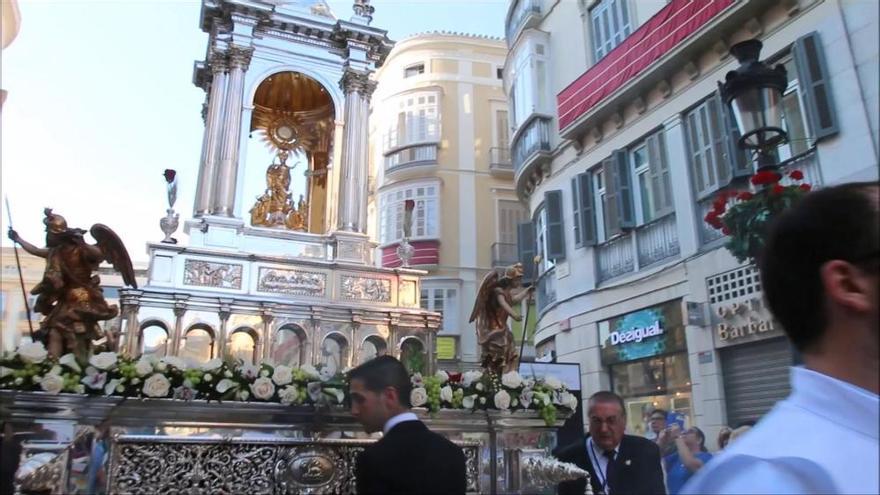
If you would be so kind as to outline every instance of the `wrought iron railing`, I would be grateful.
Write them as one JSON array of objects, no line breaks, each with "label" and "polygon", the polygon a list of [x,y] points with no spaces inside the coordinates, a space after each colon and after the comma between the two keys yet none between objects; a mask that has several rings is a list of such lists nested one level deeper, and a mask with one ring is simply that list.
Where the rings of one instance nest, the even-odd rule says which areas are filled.
[{"label": "wrought iron railing", "polygon": [[550,117],[536,116],[527,124],[527,127],[518,133],[512,146],[512,158],[514,167],[517,172],[520,172],[524,165],[532,155],[540,151],[550,151]]},{"label": "wrought iron railing", "polygon": [[597,246],[596,250],[597,254],[598,276],[599,282],[613,278],[626,273],[631,272],[635,269],[635,259],[632,241],[632,236],[629,232]]},{"label": "wrought iron railing", "polygon": [[506,147],[492,147],[490,150],[490,171],[511,171],[513,170],[510,153],[510,149]]},{"label": "wrought iron railing", "polygon": [[492,267],[498,267],[507,266],[515,264],[518,260],[517,245],[512,243],[505,243],[497,242],[492,244],[491,248],[492,256]]},{"label": "wrought iron railing", "polygon": [[414,163],[436,162],[437,158],[437,144],[423,144],[401,149],[390,154],[385,157],[385,166],[386,170],[390,170],[394,168]]},{"label": "wrought iron railing", "polygon": [[515,42],[515,37],[520,28],[530,15],[540,15],[541,9],[539,0],[519,0],[511,14],[506,30],[507,41],[509,46]]},{"label": "wrought iron railing", "polygon": [[676,256],[680,253],[680,247],[675,213],[671,214],[639,227],[636,231],[639,267],[643,268],[663,260]]}]

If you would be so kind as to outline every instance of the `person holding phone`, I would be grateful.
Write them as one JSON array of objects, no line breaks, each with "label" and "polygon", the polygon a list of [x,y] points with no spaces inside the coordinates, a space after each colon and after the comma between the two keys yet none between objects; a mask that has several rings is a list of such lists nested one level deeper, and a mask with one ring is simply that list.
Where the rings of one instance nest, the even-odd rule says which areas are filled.
[{"label": "person holding phone", "polygon": [[678,423],[674,423],[666,430],[675,447],[675,452],[664,457],[664,465],[666,472],[666,478],[667,494],[676,495],[689,478],[713,457],[705,448],[705,435],[698,427],[692,427],[683,432]]}]

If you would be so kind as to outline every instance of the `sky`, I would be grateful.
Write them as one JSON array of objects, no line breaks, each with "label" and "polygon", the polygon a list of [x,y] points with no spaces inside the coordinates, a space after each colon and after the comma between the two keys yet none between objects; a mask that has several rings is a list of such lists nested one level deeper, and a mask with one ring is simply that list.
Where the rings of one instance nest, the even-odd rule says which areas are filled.
[{"label": "sky", "polygon": [[[139,1],[128,0],[56,1],[18,0],[21,17],[20,33],[0,55],[0,86],[8,92],[0,114],[0,192],[9,202],[13,226],[24,239],[41,247],[44,242],[43,207],[49,207],[66,218],[69,226],[88,230],[94,223],[105,223],[122,238],[135,264],[147,264],[146,242],[159,242],[164,236],[158,225],[168,206],[163,172],[167,167],[178,171],[178,196],[175,208],[182,218],[176,236],[185,246],[189,241],[183,233],[184,220],[191,218],[203,132],[201,109],[205,93],[191,83],[193,62],[204,58],[207,36],[198,26],[200,2],[167,0]],[[441,30],[502,37],[508,0],[418,0],[396,1],[372,0],[375,10],[372,26],[388,30],[390,38],[396,40],[418,32]],[[348,19],[352,16],[351,1],[328,1],[337,18]],[[2,246],[12,245],[5,234],[9,225],[5,203],[1,205]]]}]

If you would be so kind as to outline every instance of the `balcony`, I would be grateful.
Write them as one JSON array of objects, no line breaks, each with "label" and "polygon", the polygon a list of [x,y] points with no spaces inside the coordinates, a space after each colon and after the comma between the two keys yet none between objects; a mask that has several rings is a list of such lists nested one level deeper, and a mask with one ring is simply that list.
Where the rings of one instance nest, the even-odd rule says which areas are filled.
[{"label": "balcony", "polygon": [[616,237],[596,247],[598,271],[598,281],[600,282],[631,272],[635,271],[635,257],[633,248],[632,237],[631,233],[629,233]]},{"label": "balcony", "polygon": [[636,228],[636,237],[638,252],[638,260],[640,269],[676,256],[680,254],[680,248],[675,214],[671,214]]},{"label": "balcony", "polygon": [[409,166],[435,164],[437,160],[437,144],[419,144],[397,149],[385,156],[385,170],[390,171]]},{"label": "balcony", "polygon": [[418,144],[439,143],[441,138],[440,125],[440,119],[436,117],[430,118],[425,117],[419,118],[414,117],[407,120],[404,127],[396,126],[389,129],[384,137],[384,153],[386,156],[395,152],[401,148],[409,147]]},{"label": "balcony", "polygon": [[518,262],[517,244],[496,242],[492,244],[491,248],[492,258],[492,267],[506,267],[514,264]]},{"label": "balcony", "polygon": [[512,143],[512,163],[517,179],[517,190],[523,190],[521,182],[528,178],[537,163],[549,160],[550,156],[550,117],[534,114],[514,135]]},{"label": "balcony", "polygon": [[507,17],[506,30],[506,36],[508,47],[513,47],[520,32],[528,28],[533,27],[540,22],[541,14],[541,9],[540,0],[515,0]]},{"label": "balcony", "polygon": [[536,298],[536,306],[538,315],[542,315],[545,310],[552,304],[556,302],[556,292],[555,283],[556,281],[555,268],[547,271],[542,274],[537,281]]},{"label": "balcony", "polygon": [[510,155],[510,149],[506,147],[494,147],[490,149],[490,158],[489,169],[491,174],[494,175],[512,177],[513,173],[513,168]]}]

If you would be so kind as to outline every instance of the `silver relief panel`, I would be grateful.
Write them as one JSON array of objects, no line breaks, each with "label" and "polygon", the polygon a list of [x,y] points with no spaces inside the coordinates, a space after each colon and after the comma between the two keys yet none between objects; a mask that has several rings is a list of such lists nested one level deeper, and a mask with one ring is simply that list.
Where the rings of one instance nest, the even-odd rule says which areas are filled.
[{"label": "silver relief panel", "polygon": [[201,286],[231,289],[241,289],[242,283],[242,265],[238,264],[219,263],[190,259],[186,259],[184,269],[184,277],[183,284],[193,286]]},{"label": "silver relief panel", "polygon": [[383,279],[345,275],[340,275],[340,284],[341,298],[346,299],[380,302],[391,302],[391,281],[387,279]]},{"label": "silver relief panel", "polygon": [[327,274],[318,272],[311,272],[296,270],[276,269],[261,267],[259,270],[257,290],[261,292],[281,293],[282,294],[321,297],[325,296]]}]

